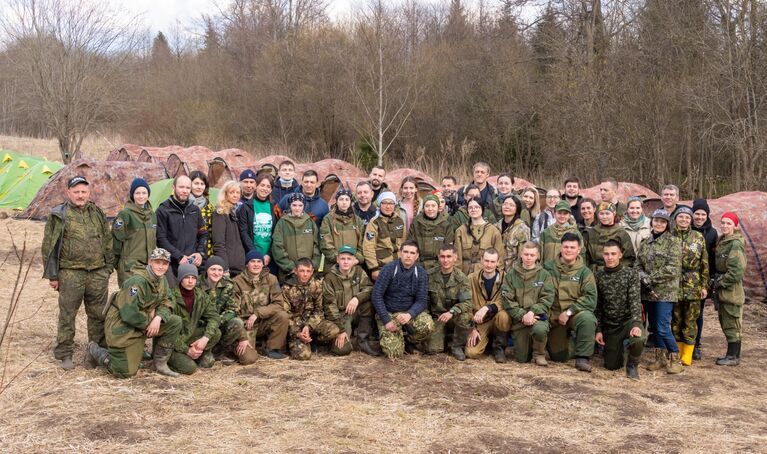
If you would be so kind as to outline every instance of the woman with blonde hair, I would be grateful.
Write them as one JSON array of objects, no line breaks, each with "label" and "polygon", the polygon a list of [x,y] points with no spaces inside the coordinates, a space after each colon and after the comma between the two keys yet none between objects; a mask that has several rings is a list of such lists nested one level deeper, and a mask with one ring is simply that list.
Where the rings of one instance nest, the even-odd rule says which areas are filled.
[{"label": "woman with blonde hair", "polygon": [[229,269],[230,276],[234,277],[243,270],[245,263],[245,250],[240,235],[237,212],[235,208],[241,197],[240,186],[238,182],[232,180],[225,182],[218,195],[217,204],[212,216],[212,233],[213,253],[224,260],[224,270]]},{"label": "woman with blonde hair", "polygon": [[537,190],[533,187],[528,187],[523,190],[520,195],[522,202],[522,209],[518,217],[531,229],[533,221],[540,213],[540,202]]},{"label": "woman with blonde hair", "polygon": [[422,210],[422,202],[418,194],[418,188],[416,179],[411,176],[406,176],[401,183],[399,191],[399,205],[404,211],[406,215],[405,222],[406,229],[408,231],[415,217]]}]

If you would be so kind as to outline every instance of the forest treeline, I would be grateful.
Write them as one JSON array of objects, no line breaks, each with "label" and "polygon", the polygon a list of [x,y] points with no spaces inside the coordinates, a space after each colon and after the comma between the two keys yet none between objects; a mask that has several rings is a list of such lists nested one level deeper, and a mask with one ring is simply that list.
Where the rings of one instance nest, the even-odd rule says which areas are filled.
[{"label": "forest treeline", "polygon": [[13,0],[13,12],[0,20],[5,41],[0,56],[0,131],[4,134],[57,137],[65,160],[71,158],[85,135],[106,131],[120,134],[131,142],[156,145],[177,144],[276,150],[299,158],[340,157],[368,168],[380,159],[387,165],[405,164],[438,174],[465,174],[474,160],[485,160],[495,168],[535,181],[577,174],[587,186],[609,176],[646,185],[655,190],[669,181],[679,184],[684,198],[765,189],[767,130],[760,127],[767,114],[767,4],[761,0],[553,0],[549,1],[491,0],[428,2],[371,0],[342,19],[331,20],[325,0],[232,0],[222,3],[220,14],[200,19],[194,40],[166,31],[146,39],[140,19],[111,14],[102,4],[59,0]]}]

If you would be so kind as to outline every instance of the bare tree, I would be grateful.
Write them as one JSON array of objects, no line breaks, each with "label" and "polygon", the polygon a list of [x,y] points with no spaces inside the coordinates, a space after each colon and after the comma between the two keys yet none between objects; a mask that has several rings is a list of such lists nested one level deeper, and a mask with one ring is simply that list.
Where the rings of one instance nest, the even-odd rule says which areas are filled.
[{"label": "bare tree", "polygon": [[62,159],[67,164],[80,149],[84,137],[94,129],[100,121],[110,119],[120,108],[120,96],[112,89],[115,78],[126,75],[122,65],[138,46],[138,18],[125,19],[125,15],[111,10],[108,3],[94,0],[11,0],[7,15],[0,17],[0,26],[5,33],[8,47],[16,47],[13,63],[19,70],[18,76],[26,78],[30,89],[22,100],[22,108],[44,118],[50,133],[57,138]]}]

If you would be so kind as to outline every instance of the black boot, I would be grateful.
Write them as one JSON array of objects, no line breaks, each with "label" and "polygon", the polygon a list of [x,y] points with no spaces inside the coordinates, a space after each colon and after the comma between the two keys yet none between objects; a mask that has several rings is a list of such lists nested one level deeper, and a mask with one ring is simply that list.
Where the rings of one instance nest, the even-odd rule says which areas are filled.
[{"label": "black boot", "polygon": [[508,337],[506,333],[497,333],[494,338],[493,343],[493,351],[494,359],[496,363],[505,363],[506,361],[505,349],[508,343]]},{"label": "black boot", "polygon": [[694,348],[693,355],[692,359],[697,361],[701,360],[701,350],[699,345],[696,345]]},{"label": "black boot", "polygon": [[466,359],[464,348],[468,335],[469,330],[465,327],[455,326],[453,333],[453,337],[451,343],[451,353],[453,357],[459,361],[465,361]]},{"label": "black boot", "polygon": [[640,361],[640,357],[635,357],[629,356],[626,365],[626,374],[629,379],[637,380],[639,379],[638,366]]},{"label": "black boot", "polygon": [[267,357],[271,359],[279,360],[287,358],[287,356],[277,350],[265,348],[264,352]]},{"label": "black boot", "polygon": [[359,349],[368,355],[376,357],[381,356],[382,353],[373,349],[369,342],[369,338],[372,331],[373,321],[371,317],[360,317],[357,329],[357,337]]},{"label": "black boot", "polygon": [[740,342],[728,342],[727,352],[725,356],[721,357],[716,360],[716,364],[718,365],[735,366],[739,364],[739,359],[738,355],[740,344]]}]

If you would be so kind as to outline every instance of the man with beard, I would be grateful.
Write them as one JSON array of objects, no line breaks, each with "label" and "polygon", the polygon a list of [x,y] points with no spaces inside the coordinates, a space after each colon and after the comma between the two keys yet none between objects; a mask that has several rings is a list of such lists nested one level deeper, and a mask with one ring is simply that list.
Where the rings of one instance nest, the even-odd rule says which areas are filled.
[{"label": "man with beard", "polygon": [[[200,210],[197,206],[189,201],[189,195],[191,191],[191,181],[188,176],[182,175],[175,178],[173,185],[173,194],[159,206],[156,214],[157,218],[157,246],[171,252],[171,266],[174,277],[180,263],[190,263],[197,267],[201,266],[206,255],[208,234],[207,227]],[[174,282],[170,285],[175,286]]]},{"label": "man with beard", "polygon": [[355,188],[355,194],[356,202],[353,203],[354,212],[363,222],[363,226],[367,226],[369,222],[377,213],[376,207],[373,203],[373,190],[370,182],[366,181],[360,181]]},{"label": "man with beard", "polygon": [[572,176],[565,180],[564,185],[565,191],[561,198],[570,204],[571,209],[571,213],[575,220],[577,225],[580,226],[583,224],[583,218],[581,214],[580,207],[583,197],[579,194],[580,186],[580,180],[576,177]]},{"label": "man with beard", "polygon": [[388,191],[388,185],[384,181],[385,176],[386,172],[384,168],[380,166],[376,166],[371,169],[368,179],[371,185],[373,191],[372,200],[377,200],[382,192]]}]

